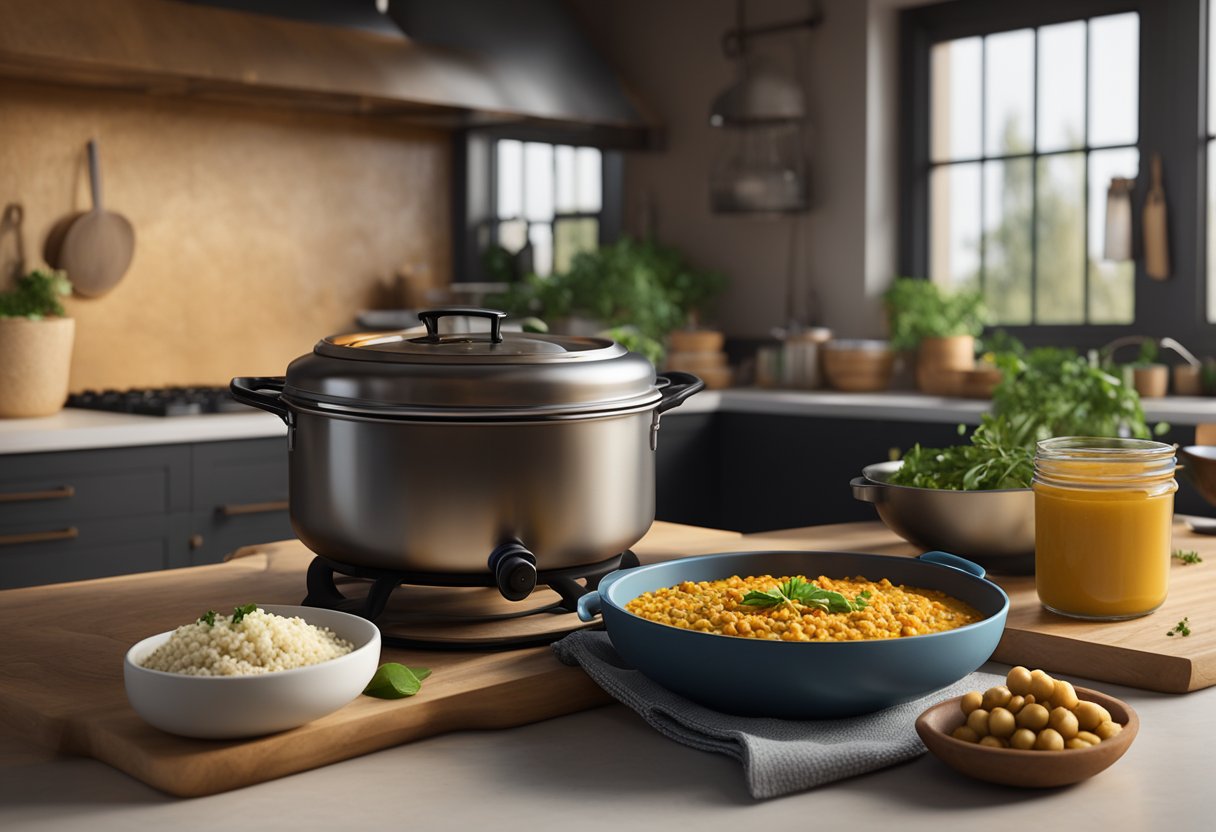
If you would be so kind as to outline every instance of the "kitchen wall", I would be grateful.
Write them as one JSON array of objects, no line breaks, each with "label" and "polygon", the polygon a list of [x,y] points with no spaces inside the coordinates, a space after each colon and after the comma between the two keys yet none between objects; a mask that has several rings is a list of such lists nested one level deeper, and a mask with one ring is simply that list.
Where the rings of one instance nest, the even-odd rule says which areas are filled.
[{"label": "kitchen wall", "polygon": [[[734,78],[735,66],[722,55],[721,36],[735,21],[735,0],[616,0],[611,4],[574,0],[573,6],[604,53],[667,128],[663,151],[629,153],[625,165],[626,228],[637,234],[652,226],[658,239],[681,248],[698,263],[725,271],[731,278],[730,290],[718,305],[717,322],[733,336],[762,337],[787,320],[786,278],[793,231],[798,282],[797,308],[809,322],[826,323],[843,336],[882,336],[884,328],[880,297],[895,273],[897,224],[897,10],[918,0],[823,0],[824,23],[817,29],[755,41],[756,48],[801,71],[811,116],[808,143],[813,209],[795,219],[770,219],[715,215],[708,209],[708,176],[724,137],[707,123],[711,100]],[[749,26],[807,16],[808,0],[748,0]]]},{"label": "kitchen wall", "polygon": [[[39,265],[48,228],[67,213],[89,208],[85,144],[91,136],[100,141],[106,207],[128,217],[136,229],[135,259],[124,281],[100,299],[69,299],[69,314],[78,320],[71,389],[171,384],[222,384],[235,374],[281,374],[289,360],[309,350],[318,337],[352,327],[355,311],[386,300],[397,271],[410,267],[434,285],[448,282],[450,265],[450,155],[447,134],[369,119],[197,101],[174,96],[64,87],[0,80],[0,206],[13,201],[24,204],[27,268]],[[0,286],[7,280],[15,248],[8,237],[0,241]]]}]

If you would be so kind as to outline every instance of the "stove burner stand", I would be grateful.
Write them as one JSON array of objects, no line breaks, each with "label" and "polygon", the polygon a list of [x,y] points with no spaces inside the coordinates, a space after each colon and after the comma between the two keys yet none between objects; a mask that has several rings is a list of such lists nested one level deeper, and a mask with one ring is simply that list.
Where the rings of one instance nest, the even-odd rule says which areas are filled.
[{"label": "stove burner stand", "polygon": [[[604,576],[616,570],[636,567],[640,562],[631,549],[599,563],[561,569],[537,571],[532,565],[530,576],[516,558],[531,555],[519,544],[503,544],[490,559],[491,572],[481,574],[416,572],[349,565],[319,555],[314,558],[307,571],[307,596],[301,604],[353,613],[373,622],[384,612],[390,597],[397,588],[404,585],[439,587],[497,587],[506,599],[519,602],[530,594],[531,586],[524,590],[523,584],[543,584],[560,595],[560,600],[551,605],[525,612],[521,615],[575,613],[579,597],[596,589]],[[472,649],[502,649],[549,644],[566,633],[557,633],[458,643],[392,635],[382,632],[382,641],[390,646],[415,648]],[[365,598],[353,598],[343,594],[335,582],[335,574],[371,582]],[[501,615],[487,615],[486,621],[505,617]]]}]

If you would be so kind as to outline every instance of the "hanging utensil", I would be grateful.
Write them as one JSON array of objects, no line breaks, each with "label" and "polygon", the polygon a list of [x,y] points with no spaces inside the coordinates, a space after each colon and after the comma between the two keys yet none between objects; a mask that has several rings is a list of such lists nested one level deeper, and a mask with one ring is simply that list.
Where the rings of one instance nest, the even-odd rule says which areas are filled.
[{"label": "hanging utensil", "polygon": [[89,140],[88,153],[93,210],[70,217],[58,224],[48,237],[45,249],[46,260],[51,266],[65,270],[77,293],[87,297],[98,297],[110,291],[126,273],[133,256],[135,237],[131,223],[121,215],[104,209],[103,204],[97,142]]},{"label": "hanging utensil", "polygon": [[3,214],[0,218],[0,240],[4,237],[5,233],[11,231],[15,241],[15,257],[10,273],[16,278],[25,275],[25,256],[23,226],[24,212],[21,203],[10,203],[5,208]]},{"label": "hanging utensil", "polygon": [[1167,210],[1162,178],[1162,166],[1160,154],[1154,151],[1151,162],[1151,185],[1146,197],[1143,212],[1144,259],[1146,275],[1155,280],[1163,280],[1169,277],[1170,271],[1168,240]]}]

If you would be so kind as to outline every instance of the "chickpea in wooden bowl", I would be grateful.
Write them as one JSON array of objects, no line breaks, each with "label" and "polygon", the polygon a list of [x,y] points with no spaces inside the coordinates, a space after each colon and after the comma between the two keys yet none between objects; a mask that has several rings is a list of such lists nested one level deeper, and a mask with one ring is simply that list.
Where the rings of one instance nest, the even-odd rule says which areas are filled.
[{"label": "chickpea in wooden bowl", "polygon": [[990,782],[1029,788],[1057,787],[1080,782],[1109,767],[1125,753],[1139,730],[1139,717],[1129,705],[1113,697],[1054,678],[1043,671],[1018,666],[1011,669],[1004,684],[982,692],[974,691],[931,707],[916,720],[916,731],[931,753],[959,772]]}]

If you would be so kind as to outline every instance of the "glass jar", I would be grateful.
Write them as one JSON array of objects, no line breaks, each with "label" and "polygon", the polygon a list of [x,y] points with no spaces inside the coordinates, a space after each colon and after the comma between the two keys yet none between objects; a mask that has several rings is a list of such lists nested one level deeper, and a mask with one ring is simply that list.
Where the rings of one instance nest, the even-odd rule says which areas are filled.
[{"label": "glass jar", "polygon": [[1042,605],[1049,610],[1067,616],[1095,620],[1120,620],[1147,615],[1159,607],[1166,597],[1171,551],[1176,459],[1173,446],[1149,440],[1087,437],[1059,437],[1038,442],[1034,466],[1036,587]]}]

